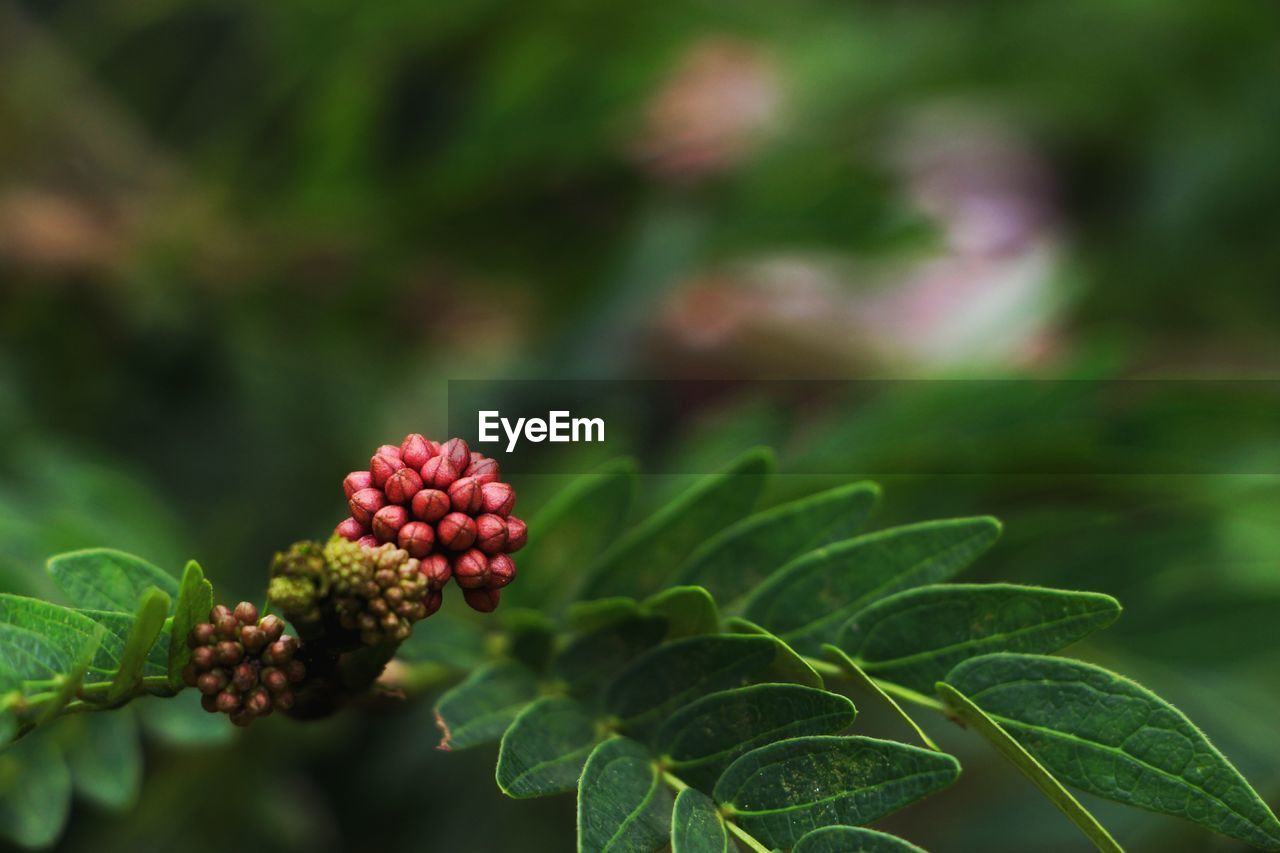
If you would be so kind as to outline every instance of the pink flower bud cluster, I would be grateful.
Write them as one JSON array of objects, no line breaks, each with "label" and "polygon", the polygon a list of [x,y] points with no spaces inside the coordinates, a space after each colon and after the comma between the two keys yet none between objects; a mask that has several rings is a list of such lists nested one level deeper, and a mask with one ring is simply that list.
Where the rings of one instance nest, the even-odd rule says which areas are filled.
[{"label": "pink flower bud cluster", "polygon": [[462,590],[468,605],[484,613],[497,608],[501,589],[515,578],[516,566],[510,555],[524,546],[528,533],[524,522],[511,514],[517,496],[512,486],[500,480],[498,462],[470,449],[462,438],[453,438],[441,444],[412,433],[399,446],[383,445],[376,450],[368,469],[349,473],[343,483],[351,515],[336,526],[335,534],[371,548],[392,542],[420,561],[420,570],[438,590],[451,576]]}]

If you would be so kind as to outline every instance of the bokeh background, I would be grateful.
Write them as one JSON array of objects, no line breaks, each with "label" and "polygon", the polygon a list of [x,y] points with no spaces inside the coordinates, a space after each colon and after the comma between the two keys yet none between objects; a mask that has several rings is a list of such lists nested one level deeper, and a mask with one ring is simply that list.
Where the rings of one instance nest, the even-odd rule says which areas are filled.
[{"label": "bokeh background", "polygon": [[[93,545],[124,547],[175,571],[196,556],[228,600],[259,595],[270,554],[294,539],[324,534],[343,513],[338,481],[378,444],[412,431],[444,431],[447,380],[493,378],[1274,378],[1280,350],[1280,5],[1236,0],[1024,2],[534,3],[0,2],[0,590],[53,596],[39,568],[50,553]],[[1078,654],[1133,674],[1190,713],[1271,802],[1280,805],[1280,471],[1274,399],[1241,392],[1226,409],[1169,393],[1112,427],[1033,436],[1006,427],[1029,400],[957,382],[925,383],[887,407],[835,402],[807,410],[766,394],[694,405],[659,434],[634,437],[645,471],[710,469],[756,443],[773,444],[810,474],[779,477],[772,502],[868,471],[889,472],[880,524],[978,512],[1002,516],[1007,535],[971,576],[1110,591],[1126,604],[1126,618]],[[504,801],[492,780],[494,750],[438,754],[429,701],[302,726],[273,719],[242,734],[201,716],[185,698],[141,701],[100,738],[143,747],[143,764],[106,776],[71,750],[80,721],[22,748],[69,767],[78,791],[63,849],[572,850],[572,801]],[[883,823],[933,851],[1083,850],[1071,825],[975,738],[932,724],[966,766],[960,785]],[[1125,474],[1089,456],[1096,429],[1176,451],[1202,414],[1225,436],[1194,474],[1150,460]],[[1179,822],[1089,801],[1133,851],[1227,851],[1239,848]],[[527,516],[563,481],[550,472],[516,479]],[[647,477],[638,514],[679,488],[681,477]],[[0,754],[0,790],[33,783],[11,756]],[[864,730],[902,737],[864,699]]]}]

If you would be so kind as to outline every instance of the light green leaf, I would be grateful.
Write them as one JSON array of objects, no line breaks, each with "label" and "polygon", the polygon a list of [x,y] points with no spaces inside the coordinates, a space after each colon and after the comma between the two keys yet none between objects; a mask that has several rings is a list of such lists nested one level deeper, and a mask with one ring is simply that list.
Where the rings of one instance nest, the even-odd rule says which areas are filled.
[{"label": "light green leaf", "polygon": [[593,700],[601,694],[612,678],[637,656],[660,643],[667,629],[666,619],[658,617],[644,616],[627,619],[583,634],[573,640],[553,659],[551,667],[553,675],[565,682],[570,692],[575,695]]},{"label": "light green leaf", "polygon": [[852,725],[857,713],[852,702],[844,696],[796,684],[760,684],[709,694],[679,709],[663,723],[653,741],[654,750],[662,756],[664,767],[691,785],[709,789],[732,762],[746,752],[778,740],[803,736],[834,734]]},{"label": "light green leaf", "polygon": [[671,838],[671,853],[732,853],[737,849],[730,842],[727,829],[717,810],[714,802],[704,794],[693,788],[684,788],[676,798],[672,817]]},{"label": "light green leaf", "polygon": [[709,537],[749,512],[755,504],[773,466],[771,454],[765,450],[754,450],[742,456],[723,471],[705,478],[629,532],[590,569],[580,597],[597,598],[615,595],[645,596],[663,588],[689,554]]},{"label": "light green leaf", "polygon": [[620,459],[607,464],[597,472],[580,477],[556,494],[555,498],[529,520],[527,545],[519,554],[521,580],[504,591],[504,607],[509,602],[522,606],[539,606],[549,601],[558,601],[571,591],[580,571],[595,560],[617,536],[617,532],[625,521],[636,492],[636,465],[631,459]]},{"label": "light green leaf", "polygon": [[[86,678],[86,684],[114,680],[114,675],[120,668],[126,642],[135,624],[135,614],[109,611],[77,610],[78,614],[88,617],[104,629],[101,643]],[[167,673],[168,651],[168,634],[161,634],[153,644],[143,662],[142,674],[147,677],[164,677]]]},{"label": "light green leaf", "polygon": [[702,544],[689,559],[678,576],[681,582],[704,586],[717,601],[727,604],[740,598],[792,559],[817,547],[852,535],[872,513],[880,497],[880,486],[869,482],[859,482],[832,489],[755,514],[732,525]]},{"label": "light green leaf", "polygon": [[860,827],[840,826],[829,826],[811,832],[803,837],[793,849],[791,853],[926,853],[922,849],[900,838],[878,831]]},{"label": "light green leaf", "polygon": [[1057,778],[1074,787],[1127,804],[1182,817],[1263,849],[1280,850],[1280,822],[1238,771],[1181,712],[1140,685],[1097,666],[1059,658],[1012,654],[995,654],[963,662],[945,680],[985,712]]},{"label": "light green leaf", "polygon": [[761,676],[762,680],[796,683],[819,688],[825,687],[823,678],[806,659],[775,635],[748,620],[737,617],[730,617],[726,622],[726,629],[731,633],[760,635],[772,639],[776,646],[775,660],[769,669]]},{"label": "light green leaf", "polygon": [[140,789],[142,770],[142,750],[137,723],[128,707],[105,713],[80,715],[74,721],[68,717],[67,723],[75,722],[81,729],[67,753],[74,787],[78,794],[102,808],[113,811],[128,809],[136,801]]},{"label": "light green leaf", "polygon": [[464,681],[441,696],[436,705],[436,721],[443,734],[438,748],[445,750],[459,750],[498,739],[525,706],[537,697],[538,685],[535,674],[522,664],[507,662],[485,666],[475,671]]},{"label": "light green leaf", "polygon": [[855,538],[801,556],[756,588],[744,606],[745,617],[771,630],[803,654],[816,654],[824,642],[835,642],[841,627],[848,618],[874,601],[904,589],[934,583],[955,575],[995,542],[1000,532],[999,522],[989,517],[928,522],[895,528]]},{"label": "light green leaf", "polygon": [[173,576],[138,557],[111,549],[90,549],[56,555],[48,560],[47,568],[56,583],[76,608],[133,613],[146,590],[154,587],[166,593],[172,599],[178,596],[178,583]]},{"label": "light green leaf", "polygon": [[[86,654],[92,655],[104,633],[93,620],[75,611],[43,601],[9,594],[0,594],[0,692],[19,687],[22,681],[47,680],[66,676],[76,670],[78,661]],[[108,677],[118,665],[118,660],[113,666],[97,672]]]},{"label": "light green leaf", "polygon": [[182,670],[190,660],[191,651],[185,642],[194,625],[207,621],[213,606],[213,586],[205,577],[201,567],[196,561],[192,560],[185,565],[179,589],[170,636],[167,670],[170,686],[174,689],[181,689],[183,685]]},{"label": "light green leaf", "polygon": [[115,702],[125,697],[139,686],[147,659],[164,626],[170,605],[170,597],[158,589],[153,588],[146,591],[139,602],[132,626],[126,638],[120,656],[120,666],[113,678],[107,696],[108,702]]},{"label": "light green leaf", "polygon": [[742,685],[768,667],[775,657],[775,644],[766,637],[719,635],[694,637],[667,643],[643,654],[626,667],[610,684],[605,693],[605,709],[619,720],[629,732],[649,733],[657,728],[672,711],[708,693]]},{"label": "light green leaf", "polygon": [[23,847],[40,848],[52,845],[61,833],[69,815],[72,796],[71,779],[64,759],[49,732],[37,732],[22,739],[0,752],[0,819],[0,835]]},{"label": "light green leaf", "polygon": [[947,683],[937,683],[937,691],[957,717],[986,739],[1038,787],[1054,805],[1062,811],[1102,853],[1123,853],[1122,849],[1099,822],[1062,785],[1055,777],[989,716],[962,693]]},{"label": "light green leaf", "polygon": [[504,793],[513,798],[537,797],[574,790],[588,756],[603,736],[596,720],[576,701],[561,697],[545,697],[524,708],[502,737],[496,772],[497,784]]},{"label": "light green leaf", "polygon": [[755,750],[737,759],[715,784],[714,797],[728,817],[765,844],[788,848],[813,829],[836,824],[859,825],[873,821],[951,784],[959,776],[959,763],[949,755],[894,742],[865,737],[836,737],[818,736],[781,741]]},{"label": "light green leaf", "polygon": [[673,796],[664,784],[653,756],[640,744],[627,738],[615,737],[597,746],[588,759],[578,785],[578,851],[584,853],[652,853],[668,843],[673,805]]},{"label": "light green leaf", "polygon": [[907,590],[876,602],[855,614],[842,629],[839,644],[867,674],[926,693],[957,664],[966,659],[999,651],[1053,653],[1116,621],[1121,612],[1120,604],[1108,595],[1005,584],[945,584]]},{"label": "light green leaf", "polygon": [[645,600],[643,607],[648,613],[665,618],[668,624],[667,639],[673,639],[719,632],[719,615],[715,602],[706,590],[698,586],[676,586],[656,594]]}]

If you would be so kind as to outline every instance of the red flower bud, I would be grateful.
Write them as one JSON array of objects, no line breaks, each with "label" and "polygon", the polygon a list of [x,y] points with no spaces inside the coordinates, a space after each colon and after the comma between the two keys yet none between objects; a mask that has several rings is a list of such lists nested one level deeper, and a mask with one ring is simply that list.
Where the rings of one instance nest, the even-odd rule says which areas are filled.
[{"label": "red flower bud", "polygon": [[443,554],[433,554],[421,560],[418,571],[426,578],[429,588],[438,591],[444,587],[452,576],[452,570],[448,560]]},{"label": "red flower bud", "polygon": [[410,521],[401,528],[398,535],[398,545],[413,557],[421,559],[428,555],[434,545],[435,537],[434,531],[430,525],[421,521]]},{"label": "red flower bud", "polygon": [[217,703],[215,695],[201,695],[201,706],[206,712],[213,713],[217,713]]},{"label": "red flower bud", "polygon": [[421,434],[413,433],[405,437],[400,447],[400,455],[406,466],[415,469],[419,469],[434,455],[431,451],[425,438]]},{"label": "red flower bud", "polygon": [[404,462],[400,459],[398,449],[395,458],[383,455],[375,455],[370,462],[370,471],[374,485],[380,488],[384,487],[391,475],[405,467]]},{"label": "red flower bud", "polygon": [[230,613],[228,612],[215,621],[215,632],[218,637],[224,640],[235,640],[238,636],[240,622]]},{"label": "red flower bud", "polygon": [[280,669],[273,667],[268,667],[262,670],[261,677],[262,684],[272,693],[278,693],[284,690],[288,687],[288,679],[285,673]]},{"label": "red flower bud", "polygon": [[486,613],[494,611],[498,606],[500,599],[500,589],[468,589],[463,592],[465,602],[475,610]]},{"label": "red flower bud", "polygon": [[486,554],[498,554],[504,550],[507,545],[508,531],[506,520],[499,516],[485,513],[475,519],[477,529],[476,546]]},{"label": "red flower bud", "polygon": [[206,646],[215,641],[216,634],[214,626],[209,623],[198,623],[192,630],[188,636],[188,646],[194,648],[197,646]]},{"label": "red flower bud", "polygon": [[516,567],[514,562],[508,555],[500,554],[491,558],[489,564],[489,579],[488,588],[493,589],[505,587],[516,577]]},{"label": "red flower bud", "polygon": [[197,688],[203,695],[210,696],[217,694],[226,686],[227,680],[226,676],[223,670],[219,669],[201,674],[197,679]]},{"label": "red flower bud", "polygon": [[233,687],[240,692],[247,692],[256,686],[258,680],[256,672],[252,666],[242,663],[236,667],[233,673],[231,681]]},{"label": "red flower bud", "polygon": [[379,446],[375,451],[374,456],[380,456],[390,460],[402,460],[401,452],[398,446],[387,444]]},{"label": "red flower bud", "polygon": [[476,453],[472,453],[472,459],[464,475],[473,478],[482,484],[498,481],[499,475],[499,466],[496,460]]},{"label": "red flower bud", "polygon": [[241,601],[234,609],[233,614],[242,624],[256,624],[258,620],[258,612],[256,607],[252,603],[245,601]]},{"label": "red flower bud", "polygon": [[431,592],[426,598],[423,603],[425,614],[424,618],[431,616],[439,610],[442,604],[442,593],[437,590]]},{"label": "red flower bud", "polygon": [[343,481],[343,486],[346,497],[350,499],[356,492],[373,486],[373,478],[370,472],[366,470],[350,472]]},{"label": "red flower bud", "polygon": [[243,657],[244,651],[241,645],[235,641],[226,640],[217,644],[215,651],[215,657],[218,663],[227,666],[233,665],[239,663]]},{"label": "red flower bud", "polygon": [[256,625],[246,625],[241,629],[240,642],[249,654],[255,654],[265,647],[269,641],[266,632]]},{"label": "red flower bud", "polygon": [[492,482],[482,485],[482,506],[484,511],[506,517],[512,511],[516,498],[514,490],[507,482]]},{"label": "red flower bud", "polygon": [[366,527],[353,517],[348,517],[338,524],[334,530],[334,534],[339,536],[349,541],[357,541],[366,531]]},{"label": "red flower bud", "polygon": [[471,549],[457,556],[453,564],[453,575],[458,586],[464,589],[478,589],[488,585],[489,560],[480,550]]},{"label": "red flower bud", "polygon": [[387,479],[384,489],[386,497],[391,503],[404,505],[408,505],[412,499],[423,487],[422,479],[417,471],[409,467],[405,467],[398,470]]},{"label": "red flower bud", "polygon": [[438,522],[450,509],[450,499],[445,492],[435,489],[423,489],[414,496],[411,505],[412,512],[415,517],[430,523]]},{"label": "red flower bud", "polygon": [[261,619],[258,626],[266,635],[270,642],[274,642],[280,639],[283,634],[285,624],[281,618],[273,614],[269,614]]},{"label": "red flower bud", "polygon": [[527,541],[527,526],[524,521],[514,516],[510,516],[506,519],[507,529],[507,534],[506,553],[513,553],[524,547]]},{"label": "red flower bud", "polygon": [[191,660],[198,670],[206,671],[212,668],[216,663],[216,656],[214,650],[211,646],[200,646],[192,651]]},{"label": "red flower bud", "polygon": [[371,549],[375,549],[381,544],[375,535],[370,534],[362,537],[356,542],[363,547]]},{"label": "red flower bud", "polygon": [[385,498],[381,490],[376,488],[367,488],[356,492],[349,501],[349,508],[353,517],[362,525],[366,527],[371,524],[374,514],[385,505]]},{"label": "red flower bud", "polygon": [[232,615],[232,609],[220,604],[214,607],[210,613],[210,623],[216,624],[225,617]]},{"label": "red flower bud", "polygon": [[437,540],[443,547],[451,550],[460,551],[469,548],[475,541],[477,530],[475,521],[469,516],[458,512],[452,512],[443,517],[437,525]]},{"label": "red flower bud", "polygon": [[240,696],[236,693],[228,691],[223,691],[217,695],[216,702],[217,709],[223,713],[230,713],[239,709],[241,701]]},{"label": "red flower bud", "polygon": [[271,700],[269,695],[266,690],[259,688],[248,695],[245,701],[245,710],[254,715],[259,716],[271,711]]},{"label": "red flower bud", "polygon": [[451,506],[453,510],[468,514],[475,514],[480,510],[482,501],[481,484],[472,477],[464,477],[457,480],[449,486],[448,491]]},{"label": "red flower bud", "polygon": [[441,455],[432,457],[422,467],[420,472],[424,485],[429,488],[445,489],[459,477],[458,470],[447,457]]},{"label": "red flower bud", "polygon": [[448,459],[456,471],[460,472],[466,469],[470,463],[470,450],[466,442],[460,438],[451,438],[440,447],[440,455]]},{"label": "red flower bud", "polygon": [[400,505],[388,505],[379,510],[373,518],[372,525],[374,536],[381,542],[395,542],[400,529],[404,526],[408,519],[408,512]]}]

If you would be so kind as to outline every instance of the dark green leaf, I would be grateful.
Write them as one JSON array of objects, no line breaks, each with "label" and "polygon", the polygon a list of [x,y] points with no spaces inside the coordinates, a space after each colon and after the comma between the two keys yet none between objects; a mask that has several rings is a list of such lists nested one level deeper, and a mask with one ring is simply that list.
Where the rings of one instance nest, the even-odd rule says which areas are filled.
[{"label": "dark green leaf", "polygon": [[11,840],[21,846],[33,848],[47,847],[57,840],[68,818],[72,798],[71,779],[64,759],[49,732],[37,732],[18,741],[0,753],[0,836]]},{"label": "dark green leaf", "polygon": [[564,681],[575,695],[592,698],[598,697],[611,679],[627,664],[638,655],[661,642],[667,627],[666,619],[645,616],[632,618],[603,627],[582,635],[573,640],[552,662],[552,673]]},{"label": "dark green leaf", "polygon": [[604,707],[631,732],[650,732],[660,725],[672,711],[708,693],[742,685],[769,666],[775,655],[775,643],[764,637],[722,635],[694,637],[665,644],[643,654],[618,674],[606,690]]},{"label": "dark green leaf", "polygon": [[961,660],[1000,651],[1052,653],[1116,621],[1121,611],[1119,603],[1108,595],[1005,584],[974,585],[946,584],[907,590],[878,601],[853,616],[842,630],[839,644],[867,674],[926,693]]},{"label": "dark green leaf", "polygon": [[704,586],[717,601],[727,604],[745,595],[774,572],[796,557],[817,547],[852,535],[873,511],[880,497],[880,487],[874,483],[860,482],[823,492],[761,512],[735,523],[701,545],[685,565],[679,576],[681,582]]},{"label": "dark green leaf", "polygon": [[60,554],[49,559],[47,567],[55,582],[76,608],[133,613],[146,590],[155,586],[173,599],[178,596],[178,583],[173,576],[135,556],[111,549],[90,549]]},{"label": "dark green leaf", "polygon": [[791,853],[926,853],[922,849],[898,837],[867,828],[844,826],[829,826],[814,831],[804,836],[793,849]]},{"label": "dark green leaf", "polygon": [[571,603],[568,610],[568,623],[574,632],[589,632],[640,615],[641,611],[639,603],[633,598],[622,596],[604,598]]},{"label": "dark green leaf", "polygon": [[772,639],[776,646],[775,660],[768,670],[761,676],[762,680],[796,683],[821,688],[825,686],[823,678],[808,661],[774,634],[748,620],[737,617],[730,617],[726,622],[726,629],[733,633],[761,635]]},{"label": "dark green leaf", "polygon": [[651,614],[665,618],[668,624],[667,638],[671,639],[719,632],[719,615],[715,602],[706,590],[697,586],[676,586],[652,596],[643,603],[644,609]]},{"label": "dark green leaf", "polygon": [[498,739],[525,706],[537,697],[538,685],[535,674],[522,664],[508,662],[484,666],[474,672],[464,681],[441,696],[436,706],[436,721],[443,734],[439,749],[450,750],[462,749]]},{"label": "dark green leaf", "polygon": [[502,737],[496,773],[498,788],[513,798],[537,797],[574,790],[586,760],[603,735],[597,722],[582,705],[571,699],[559,697],[545,697],[534,702],[522,711]]},{"label": "dark green leaf", "polygon": [[712,800],[695,788],[684,788],[676,798],[672,817],[671,838],[671,853],[731,853],[736,849],[730,842],[727,829]]},{"label": "dark green leaf", "polygon": [[716,783],[714,796],[729,818],[766,844],[788,848],[813,829],[836,824],[858,825],[873,821],[951,784],[959,776],[959,763],[951,756],[903,744],[864,737],[807,737],[778,742],[755,750],[737,759]]},{"label": "dark green leaf", "polygon": [[192,559],[185,566],[179,588],[170,635],[167,669],[170,686],[175,690],[183,687],[182,670],[190,660],[190,651],[186,642],[188,635],[195,625],[208,620],[213,604],[213,591],[211,583],[206,579],[200,565]]},{"label": "dark green leaf", "polygon": [[824,642],[834,642],[842,625],[850,616],[875,601],[902,590],[947,579],[961,570],[995,542],[1001,528],[995,519],[983,517],[930,522],[895,528],[848,540],[804,555],[773,575],[753,592],[745,604],[744,616],[774,632],[803,654],[816,654]]},{"label": "dark green leaf", "polygon": [[796,684],[760,684],[707,695],[677,710],[663,723],[654,740],[654,749],[662,756],[664,767],[689,784],[709,789],[732,762],[746,752],[781,739],[837,733],[851,725],[857,715],[852,702],[844,696]]},{"label": "dark green leaf", "polygon": [[142,770],[142,750],[137,723],[129,708],[121,708],[111,712],[80,715],[74,721],[68,717],[67,723],[73,722],[81,728],[67,752],[74,788],[81,796],[102,808],[114,811],[127,809],[136,801],[140,787]]},{"label": "dark green leaf", "polygon": [[694,549],[708,538],[747,513],[754,506],[772,467],[772,456],[766,450],[755,450],[744,455],[723,471],[705,478],[625,535],[591,570],[580,597],[595,598],[616,595],[644,596],[660,590]]},{"label": "dark green leaf", "polygon": [[144,673],[144,667],[153,647],[163,628],[170,605],[170,597],[160,590],[153,588],[146,591],[141,597],[133,623],[124,643],[120,656],[120,666],[114,676],[107,694],[108,701],[114,702],[125,697],[139,686]]},{"label": "dark green leaf", "polygon": [[548,664],[556,642],[557,626],[551,619],[538,611],[520,608],[504,609],[501,617],[505,635],[504,654],[524,664],[537,672],[543,672]]},{"label": "dark green leaf", "polygon": [[615,737],[597,746],[588,759],[578,785],[578,853],[651,853],[665,846],[669,838],[673,799],[652,756],[641,744],[625,738]]},{"label": "dark green leaf", "polygon": [[[885,688],[890,683],[881,684],[864,672],[843,650],[829,644],[824,644],[823,649],[824,653],[841,667],[853,683],[869,691],[892,709],[912,730],[925,746],[938,751],[938,746],[915,720],[911,717]],[[921,699],[929,701],[929,697],[921,697]]]},{"label": "dark green leaf", "polygon": [[1047,770],[1069,785],[1124,803],[1185,818],[1264,849],[1280,850],[1280,822],[1238,771],[1182,713],[1140,685],[1097,666],[1059,658],[1012,654],[995,654],[962,662],[945,681],[972,701],[1031,753]]},{"label": "dark green leaf", "polygon": [[[0,594],[0,691],[18,687],[22,681],[45,680],[66,676],[74,671],[78,660],[86,653],[92,654],[103,637],[103,631],[93,620],[78,612],[43,601],[7,594]],[[115,660],[97,673],[108,678],[119,665]],[[89,672],[98,665],[96,659]]]}]

